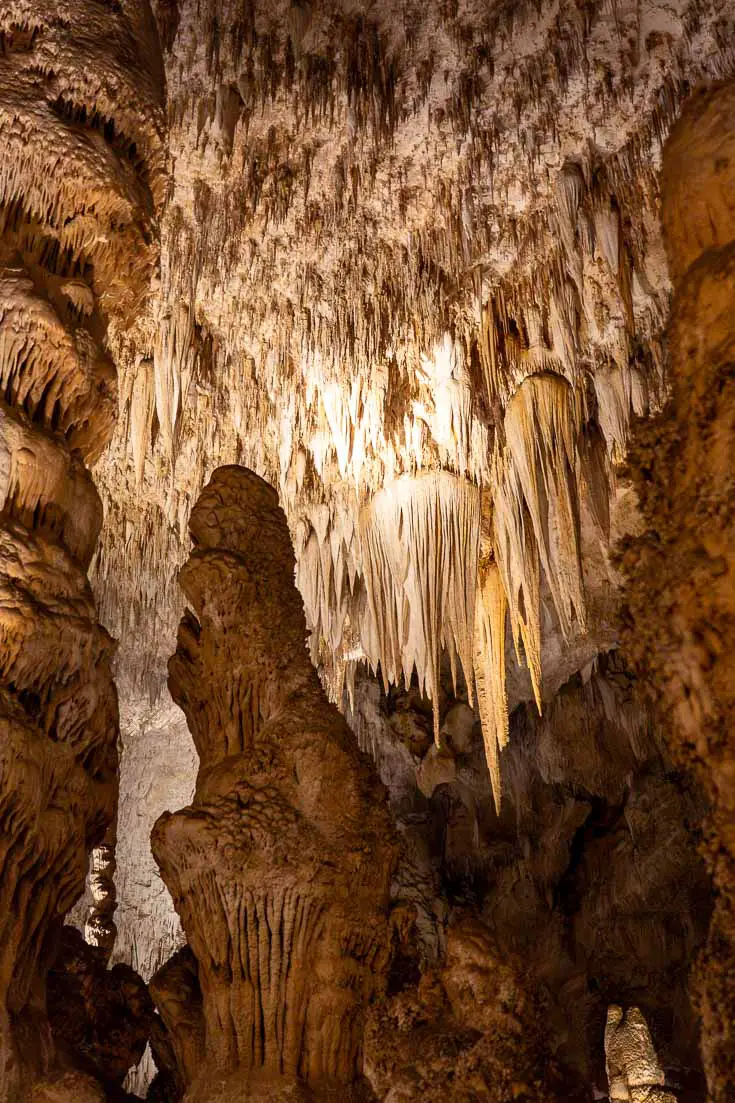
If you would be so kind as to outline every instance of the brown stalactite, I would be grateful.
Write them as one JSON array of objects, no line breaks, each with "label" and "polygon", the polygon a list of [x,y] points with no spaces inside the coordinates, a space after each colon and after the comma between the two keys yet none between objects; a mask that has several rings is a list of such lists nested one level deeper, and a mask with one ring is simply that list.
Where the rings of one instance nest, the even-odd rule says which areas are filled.
[{"label": "brown stalactite", "polygon": [[[381,787],[339,712],[328,703],[306,650],[307,631],[302,603],[294,583],[294,557],[286,522],[274,490],[247,469],[228,467],[216,471],[191,514],[190,529],[195,549],[178,577],[191,606],[180,624],[176,652],[169,664],[169,691],[184,711],[201,760],[193,805],[158,820],[152,835],[153,852],[173,897],[197,964],[204,1025],[204,1055],[192,1083],[191,1063],[178,1056],[189,1102],[261,1098],[258,1092],[326,1091],[348,1092],[360,1075],[364,1005],[383,985],[388,962],[387,904],[395,851],[394,835]],[[174,1050],[184,1054],[187,1043],[176,1040],[176,1017],[164,999],[160,1013],[174,1033]]]},{"label": "brown stalactite", "polygon": [[101,503],[85,464],[93,463],[109,441],[117,414],[116,371],[106,351],[106,324],[127,318],[141,301],[155,254],[155,201],[161,197],[162,87],[154,82],[132,29],[145,17],[145,2],[103,6],[91,0],[6,0],[0,12],[0,218],[0,564],[0,1100],[19,1103],[31,1089],[35,1098],[81,1099],[96,1089],[58,1064],[45,1009],[45,982],[61,920],[83,889],[88,850],[100,843],[115,814],[117,798],[117,699],[110,672],[115,643],[99,624],[87,575],[102,521]]},{"label": "brown stalactite", "polygon": [[672,396],[662,418],[640,430],[634,458],[637,485],[649,531],[626,552],[631,620],[628,645],[660,689],[670,731],[669,744],[677,761],[697,774],[710,802],[704,845],[714,881],[716,900],[709,935],[693,981],[702,1021],[702,1050],[712,1103],[724,1103],[735,1096],[735,504],[735,200],[735,82],[702,89],[690,99],[665,148],[662,181],[663,224],[674,288],[669,337]]}]

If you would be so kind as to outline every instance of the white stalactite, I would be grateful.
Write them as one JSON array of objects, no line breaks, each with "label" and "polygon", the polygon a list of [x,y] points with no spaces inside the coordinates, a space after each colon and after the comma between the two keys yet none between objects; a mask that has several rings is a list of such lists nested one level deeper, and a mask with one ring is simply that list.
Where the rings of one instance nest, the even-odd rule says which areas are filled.
[{"label": "white stalactite", "polygon": [[474,612],[479,539],[480,495],[477,487],[446,472],[435,472],[413,479],[399,479],[378,493],[360,515],[360,530],[363,566],[368,600],[360,631],[364,648],[373,667],[380,665],[384,683],[409,682],[415,668],[421,690],[431,698],[434,708],[435,739],[439,738],[439,678],[442,647],[459,657],[471,696],[472,683]]},{"label": "white stalactite", "polygon": [[130,411],[130,436],[136,483],[138,487],[142,486],[146,456],[151,437],[152,420],[155,407],[154,382],[154,365],[150,359],[142,359],[138,366],[132,388]]}]

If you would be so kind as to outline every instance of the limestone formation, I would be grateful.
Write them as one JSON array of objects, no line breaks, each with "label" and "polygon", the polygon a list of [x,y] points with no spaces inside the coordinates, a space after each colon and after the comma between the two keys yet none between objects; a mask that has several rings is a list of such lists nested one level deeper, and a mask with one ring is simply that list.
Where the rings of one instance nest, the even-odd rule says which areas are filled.
[{"label": "limestone formation", "polygon": [[[187,516],[208,474],[217,463],[245,462],[277,488],[291,528],[315,656],[341,679],[345,663],[388,659],[382,678],[403,677],[390,634],[392,590],[379,590],[361,520],[388,486],[419,516],[426,503],[426,473],[440,474],[445,511],[456,525],[463,515],[466,483],[476,484],[494,507],[508,599],[514,630],[524,623],[534,681],[553,681],[553,635],[563,630],[570,652],[579,650],[582,624],[597,632],[610,581],[588,568],[598,542],[577,499],[578,480],[603,525],[622,491],[611,468],[624,454],[631,416],[657,409],[664,392],[662,335],[670,287],[660,233],[658,178],[661,145],[691,85],[733,72],[731,0],[501,2],[488,7],[464,0],[299,3],[268,0],[169,0],[158,5],[168,80],[172,183],[163,223],[162,279],[153,328],[123,378],[121,416],[113,450],[100,469],[109,521],[94,574],[103,609],[121,640],[125,677],[154,696],[162,684],[165,626],[172,632],[180,613],[172,566],[185,555]],[[547,579],[560,623],[537,627],[532,565],[541,555],[541,604]],[[553,490],[563,527],[545,532],[531,475]],[[431,690],[436,678],[436,641],[420,638],[407,647]],[[521,410],[530,426],[548,414],[543,452],[525,467]],[[521,581],[516,528],[528,507],[528,565]],[[460,549],[472,543],[472,531],[458,541],[447,584],[464,576]],[[436,624],[435,610],[421,606],[412,613]],[[604,649],[615,637],[606,623]],[[385,619],[371,612],[385,602]]]},{"label": "limestone formation", "polygon": [[58,953],[48,977],[47,1006],[55,1047],[68,1063],[76,1065],[103,1085],[112,1100],[120,1093],[128,1070],[138,1064],[147,1044],[153,1021],[153,1004],[143,981],[129,965],[118,963],[107,970],[105,957],[85,941],[76,929],[65,926],[61,934]]},{"label": "limestone formation", "polygon": [[100,949],[108,959],[113,948],[116,934],[116,926],[113,918],[116,906],[116,890],[114,880],[115,865],[114,832],[108,829],[105,840],[91,852],[88,879],[91,901],[85,923],[85,938],[88,943]]},{"label": "limestone formation", "polygon": [[735,1089],[735,587],[735,532],[733,450],[735,443],[735,318],[732,307],[735,284],[735,84],[729,81],[694,94],[666,145],[663,168],[663,225],[675,288],[669,333],[672,396],[661,419],[643,434],[636,453],[637,483],[649,531],[629,552],[627,563],[632,617],[631,643],[643,671],[653,676],[661,693],[671,731],[670,748],[679,763],[695,771],[710,801],[706,848],[716,890],[716,903],[707,945],[699,963],[696,987],[703,1027],[702,1044],[711,1097],[717,1103],[731,1098]]},{"label": "limestone formation", "polygon": [[200,1061],[185,1058],[192,1046],[181,1034],[181,1017],[164,998],[160,1010],[187,1089],[186,1102],[249,1098],[293,1098],[290,1093],[339,1091],[343,1099],[360,1075],[364,1005],[382,988],[388,957],[387,911],[394,852],[393,833],[381,787],[339,712],[327,702],[306,649],[307,633],[302,604],[293,582],[294,560],[286,522],[273,489],[245,468],[217,469],[193,511],[190,522],[194,550],[179,578],[192,609],[185,613],[169,668],[170,691],[185,713],[201,761],[192,806],[160,818],[152,834],[153,851],[174,900],[196,962],[204,1030]]},{"label": "limestone formation", "polygon": [[417,988],[406,987],[380,1006],[371,1018],[366,1049],[366,1069],[376,1097],[389,1103],[439,1103],[447,1099],[459,1103],[503,1103],[510,1098],[526,1103],[572,1103],[583,1098],[573,1078],[562,1079],[543,1042],[543,1017],[517,961],[499,954],[485,925],[465,916],[456,918],[448,932],[446,955],[442,969],[425,971]]},{"label": "limestone formation", "polygon": [[[607,1094],[602,1038],[609,1004],[638,1005],[653,1026],[660,1063],[683,1102],[700,1103],[707,1096],[698,1051],[698,1024],[687,990],[689,966],[704,942],[711,909],[707,876],[688,825],[700,821],[707,803],[665,757],[662,735],[619,653],[599,657],[594,669],[569,681],[540,717],[533,702],[511,709],[508,743],[499,760],[503,796],[498,817],[487,777],[479,722],[468,733],[461,720],[470,709],[452,701],[450,666],[442,668],[442,751],[434,753],[431,704],[415,692],[393,691],[386,701],[375,683],[363,676],[356,681],[354,724],[376,758],[405,849],[393,882],[396,904],[414,916],[410,933],[397,951],[391,973],[388,1006],[377,1013],[370,1034],[378,1097],[390,1099],[391,1084],[401,1082],[408,1099],[422,1100],[422,1081],[446,1094],[468,1061],[487,1072],[494,1046],[477,1038],[484,1019],[499,1015],[492,976],[502,965],[521,1000],[514,1053],[501,1059],[525,1080],[537,1061],[562,1072],[561,1099]],[[463,963],[465,981],[487,992],[481,1013],[463,1014],[464,1027],[442,997],[437,1008],[429,998],[439,968],[440,990],[447,990],[446,965]],[[559,1089],[543,1076],[539,1095]]]},{"label": "limestone formation", "polygon": [[628,1101],[632,1103],[677,1103],[675,1096],[664,1090],[665,1075],[660,1066],[646,1021],[638,1008],[629,1008],[625,1014],[619,1006],[613,1005],[609,1008],[605,1032],[606,1067],[611,1101]]},{"label": "limestone formation", "polygon": [[[617,1048],[636,1016],[611,1024],[608,1056],[618,1092],[660,1094],[663,1073],[682,1103],[722,1103],[735,1093],[732,465],[734,0],[149,0],[0,0],[0,1103],[140,1098],[157,1103],[208,1103],[229,1098],[431,1100],[598,1098],[606,1092],[603,1035],[608,1006],[640,1009],[656,1040],[646,1079],[632,1082]],[[155,1017],[139,981],[114,970],[124,962],[151,980]],[[61,926],[72,902],[85,945]],[[151,1046],[132,1077],[123,1076],[150,1031]],[[112,669],[121,693],[121,743]]]},{"label": "limestone formation", "polygon": [[113,640],[98,623],[87,574],[102,522],[102,507],[86,465],[94,462],[110,439],[116,419],[116,377],[104,338],[107,323],[123,324],[140,305],[154,255],[155,203],[161,184],[161,69],[143,5],[102,5],[91,0],[7,0],[0,12],[0,349],[2,443],[0,453],[0,1099],[12,1103],[31,1098],[80,1098],[86,1090],[74,1075],[55,1067],[54,1045],[45,1012],[45,979],[60,922],[83,888],[87,857],[114,818],[117,796],[117,699],[111,676]]}]

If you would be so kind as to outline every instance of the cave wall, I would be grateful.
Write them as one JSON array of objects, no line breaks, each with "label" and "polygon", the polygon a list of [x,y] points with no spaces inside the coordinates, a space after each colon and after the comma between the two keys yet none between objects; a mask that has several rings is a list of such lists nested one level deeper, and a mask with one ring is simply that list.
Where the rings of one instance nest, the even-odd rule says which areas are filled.
[{"label": "cave wall", "polygon": [[[102,506],[89,470],[110,440],[117,414],[116,372],[107,348],[106,327],[125,324],[141,307],[156,256],[156,203],[162,199],[163,83],[155,28],[136,3],[110,8],[88,3],[19,3],[4,3],[0,19],[0,134],[4,148],[0,177],[0,348],[2,440],[0,714],[0,816],[2,835],[0,934],[0,1097],[13,1103],[30,1098],[102,1098],[102,1089],[81,1059],[61,1043],[46,992],[47,972],[56,967],[62,919],[84,887],[88,854],[114,827],[118,794],[117,699],[111,668],[115,642],[99,623],[87,574],[102,524]],[[102,947],[109,935],[109,865],[98,856],[92,936]]]},{"label": "cave wall", "polygon": [[641,433],[635,456],[636,482],[647,524],[644,536],[627,551],[630,625],[627,633],[641,670],[657,688],[666,720],[672,757],[698,778],[709,800],[703,848],[714,880],[715,908],[706,947],[699,961],[694,988],[703,1025],[702,1044],[711,1098],[724,1101],[735,1089],[733,940],[735,936],[733,893],[733,684],[733,563],[732,546],[733,340],[732,312],[734,236],[732,107],[735,93],[731,82],[700,90],[688,103],[666,146],[662,177],[664,230],[674,288],[669,334],[672,395],[660,419]]}]

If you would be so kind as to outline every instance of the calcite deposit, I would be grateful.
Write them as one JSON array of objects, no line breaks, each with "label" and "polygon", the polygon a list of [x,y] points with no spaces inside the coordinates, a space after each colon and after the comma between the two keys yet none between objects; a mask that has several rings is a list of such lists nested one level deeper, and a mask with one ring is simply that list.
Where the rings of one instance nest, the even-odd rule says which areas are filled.
[{"label": "calcite deposit", "polygon": [[711,1096],[716,1103],[730,1098],[735,1090],[735,674],[733,651],[735,624],[735,580],[732,448],[735,441],[735,386],[733,380],[735,329],[732,302],[735,285],[735,136],[732,125],[735,85],[731,81],[698,91],[689,102],[666,147],[663,168],[663,225],[674,286],[669,334],[672,395],[661,419],[643,434],[636,454],[638,487],[648,527],[644,537],[629,552],[631,636],[642,667],[660,690],[670,727],[670,747],[681,765],[695,772],[710,799],[705,845],[717,897],[706,950],[699,962],[695,984],[703,1026],[702,1044]]},{"label": "calcite deposit", "polygon": [[[185,713],[200,759],[193,804],[155,823],[152,850],[172,896],[197,965],[203,1024],[199,1061],[177,1061],[187,1102],[250,1098],[306,1099],[306,1090],[346,1099],[361,1071],[362,1027],[365,1003],[382,989],[388,962],[387,908],[396,845],[381,786],[338,710],[328,702],[305,648],[306,626],[302,603],[294,582],[294,559],[286,521],[273,489],[245,468],[218,468],[193,509],[190,524],[194,549],[179,578],[191,606],[181,623],[169,673],[169,691]],[[187,1052],[179,1021],[164,998],[160,1010],[175,1052]]]},{"label": "calcite deposit", "polygon": [[0,1103],[348,1099],[397,1103],[618,1098],[723,1103],[735,1093],[732,445],[735,0],[2,0],[0,33]]},{"label": "calcite deposit", "polygon": [[611,1101],[629,1101],[633,1103],[676,1103],[676,1097],[663,1089],[665,1074],[659,1064],[647,1024],[638,1007],[625,1011],[614,1004],[609,1008],[605,1032],[606,1063]]},{"label": "calcite deposit", "polygon": [[117,414],[115,369],[106,347],[106,324],[123,324],[140,309],[155,253],[155,201],[161,197],[162,119],[160,55],[145,11],[76,0],[65,3],[9,0],[0,11],[0,352],[2,440],[0,542],[0,1099],[12,1103],[31,1098],[75,1099],[97,1090],[85,1074],[72,1073],[76,1056],[58,1048],[46,1014],[45,986],[62,919],[83,889],[89,849],[101,841],[115,816],[118,790],[117,699],[111,673],[114,642],[98,621],[87,573],[102,523],[102,505],[88,470],[110,440]]}]

